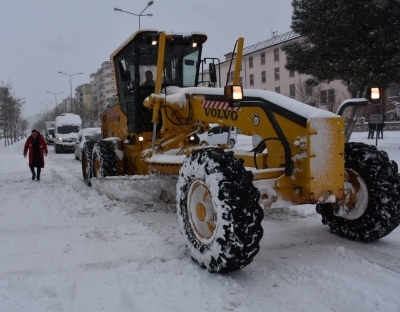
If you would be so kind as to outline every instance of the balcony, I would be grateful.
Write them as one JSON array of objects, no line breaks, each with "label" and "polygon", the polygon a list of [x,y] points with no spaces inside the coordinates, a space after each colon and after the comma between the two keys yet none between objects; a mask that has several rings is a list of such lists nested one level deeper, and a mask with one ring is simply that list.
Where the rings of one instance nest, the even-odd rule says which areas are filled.
[{"label": "balcony", "polygon": [[109,69],[105,69],[104,71],[103,69],[102,75],[113,74],[114,76],[114,70],[112,69],[113,70]]},{"label": "balcony", "polygon": [[106,83],[113,82],[114,85],[115,83],[115,79],[113,78],[105,78],[107,79],[103,79],[103,83]]}]

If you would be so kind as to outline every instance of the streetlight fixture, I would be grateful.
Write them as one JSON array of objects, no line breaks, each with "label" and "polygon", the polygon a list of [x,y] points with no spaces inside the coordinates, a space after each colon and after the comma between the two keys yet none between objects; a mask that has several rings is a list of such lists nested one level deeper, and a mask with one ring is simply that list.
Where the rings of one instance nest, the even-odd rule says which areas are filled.
[{"label": "streetlight fixture", "polygon": [[70,93],[71,109],[72,114],[73,112],[72,96],[72,82],[71,77],[75,75],[83,74],[83,72],[73,74],[69,74],[59,71],[58,72],[58,73],[70,76]]},{"label": "streetlight fixture", "polygon": [[52,94],[55,96],[55,111],[57,114],[57,100],[56,96],[59,94],[61,94],[65,92],[56,93],[48,92],[47,90],[47,93]]},{"label": "streetlight fixture", "polygon": [[143,16],[148,16],[150,17],[154,15],[152,14],[143,14],[144,11],[155,2],[152,0],[150,1],[149,1],[147,5],[143,11],[139,14],[132,13],[127,11],[121,10],[123,9],[115,8],[114,6],[114,10],[117,11],[123,12],[134,15],[139,17],[139,29],[141,28],[140,23],[140,17]]}]

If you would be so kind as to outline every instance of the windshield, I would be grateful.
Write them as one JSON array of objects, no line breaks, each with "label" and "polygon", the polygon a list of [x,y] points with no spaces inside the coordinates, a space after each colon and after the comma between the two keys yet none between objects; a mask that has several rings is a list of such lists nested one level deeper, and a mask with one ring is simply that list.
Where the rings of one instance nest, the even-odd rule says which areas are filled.
[{"label": "windshield", "polygon": [[[119,103],[121,110],[128,116],[128,132],[139,133],[150,131],[153,129],[152,116],[152,111],[143,106],[143,101],[155,91],[155,83],[157,72],[159,45],[158,41],[159,33],[152,31],[148,31],[139,34],[120,51],[118,55],[114,58],[117,82]],[[198,80],[198,73],[200,66],[202,45],[206,39],[206,35],[191,34],[193,35],[168,35],[166,39],[164,61],[164,66],[162,69],[162,86],[195,87]],[[163,126],[161,122],[157,126],[159,127]]]},{"label": "windshield", "polygon": [[85,135],[85,138],[86,140],[97,141],[101,140],[101,133],[97,133],[95,134]]},{"label": "windshield", "polygon": [[[117,73],[121,91],[125,93],[137,92],[137,87],[154,88],[157,69],[159,46],[153,43],[158,34],[153,32],[140,34],[133,42],[128,44],[116,59]],[[202,44],[205,40],[204,36],[195,36],[172,35],[167,38],[166,42],[164,60],[164,66],[162,76],[162,82],[167,85],[172,85],[180,87],[195,87],[197,81]],[[194,41],[198,44],[194,46]]]},{"label": "windshield", "polygon": [[67,125],[63,126],[57,127],[57,133],[60,134],[78,133],[80,131],[79,126],[75,125]]},{"label": "windshield", "polygon": [[54,129],[49,129],[48,131],[49,135],[53,135],[54,133]]},{"label": "windshield", "polygon": [[[181,87],[192,87],[196,86],[196,81],[200,50],[201,45],[194,47],[187,43],[177,43],[168,41],[166,46],[164,63],[163,78],[163,83],[169,85],[173,85]],[[139,45],[139,56],[140,54],[139,68],[140,86],[154,86],[154,81],[150,82],[149,77],[155,77],[156,71],[158,47],[153,46],[149,43],[144,42]]]}]

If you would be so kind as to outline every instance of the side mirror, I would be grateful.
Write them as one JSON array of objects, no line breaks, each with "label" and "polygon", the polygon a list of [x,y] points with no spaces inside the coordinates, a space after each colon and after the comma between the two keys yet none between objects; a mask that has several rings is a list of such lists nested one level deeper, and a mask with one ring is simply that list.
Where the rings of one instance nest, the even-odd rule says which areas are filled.
[{"label": "side mirror", "polygon": [[214,63],[210,63],[209,66],[209,71],[210,81],[214,83],[218,82],[217,81],[216,72],[216,68]]}]

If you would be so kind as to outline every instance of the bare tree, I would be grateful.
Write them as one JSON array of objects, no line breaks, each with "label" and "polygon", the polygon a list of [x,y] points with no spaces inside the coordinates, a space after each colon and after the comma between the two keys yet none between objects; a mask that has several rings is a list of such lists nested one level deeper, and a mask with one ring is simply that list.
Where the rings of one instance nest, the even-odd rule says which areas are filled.
[{"label": "bare tree", "polygon": [[28,124],[29,124],[27,120],[26,119],[22,119],[20,123],[20,126],[21,134],[24,134],[28,128]]},{"label": "bare tree", "polygon": [[90,125],[92,120],[93,110],[92,112],[92,107],[86,103],[82,103],[79,105],[77,105],[77,107],[74,113],[80,115],[83,124],[86,125]]},{"label": "bare tree", "polygon": [[319,107],[320,103],[320,95],[321,85],[314,83],[312,79],[302,80],[300,75],[295,84],[295,98],[299,101],[307,104],[314,107]]},{"label": "bare tree", "polygon": [[25,104],[24,99],[19,97],[15,97],[15,90],[11,82],[9,82],[6,84],[2,81],[0,85],[0,105],[2,114],[3,128],[5,139],[5,145],[9,145],[16,141],[19,134],[19,122],[21,118],[23,105]]}]

